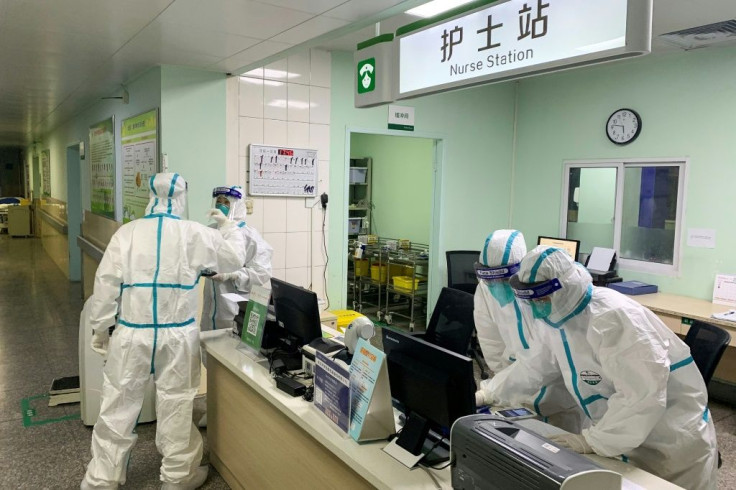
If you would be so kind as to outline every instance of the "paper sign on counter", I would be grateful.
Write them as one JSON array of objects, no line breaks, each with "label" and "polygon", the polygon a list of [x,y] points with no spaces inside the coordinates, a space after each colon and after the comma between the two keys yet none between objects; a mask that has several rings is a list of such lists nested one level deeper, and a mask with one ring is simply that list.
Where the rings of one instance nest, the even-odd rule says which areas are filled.
[{"label": "paper sign on counter", "polygon": [[718,274],[715,279],[713,294],[713,303],[730,306],[736,306],[736,275],[732,275]]}]

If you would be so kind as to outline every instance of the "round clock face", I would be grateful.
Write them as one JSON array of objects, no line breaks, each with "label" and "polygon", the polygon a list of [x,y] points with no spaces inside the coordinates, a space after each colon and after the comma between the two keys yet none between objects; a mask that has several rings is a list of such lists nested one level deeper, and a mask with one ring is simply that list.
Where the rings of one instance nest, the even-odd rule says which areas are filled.
[{"label": "round clock face", "polygon": [[619,109],[610,116],[606,124],[606,132],[610,141],[619,145],[623,145],[631,142],[637,138],[640,133],[642,125],[640,116],[634,110],[628,109]]}]

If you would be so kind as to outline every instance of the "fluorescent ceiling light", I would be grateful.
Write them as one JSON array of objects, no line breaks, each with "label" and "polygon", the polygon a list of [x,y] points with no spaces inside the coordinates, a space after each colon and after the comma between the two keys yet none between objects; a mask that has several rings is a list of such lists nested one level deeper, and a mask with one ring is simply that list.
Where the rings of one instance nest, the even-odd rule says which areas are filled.
[{"label": "fluorescent ceiling light", "polygon": [[434,0],[418,7],[411,9],[406,12],[407,14],[426,18],[432,17],[457,7],[469,3],[474,0]]}]

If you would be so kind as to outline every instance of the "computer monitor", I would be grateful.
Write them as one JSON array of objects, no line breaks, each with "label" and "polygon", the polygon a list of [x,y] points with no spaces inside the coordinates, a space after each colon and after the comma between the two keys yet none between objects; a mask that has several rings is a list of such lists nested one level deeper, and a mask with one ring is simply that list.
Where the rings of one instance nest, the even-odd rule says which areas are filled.
[{"label": "computer monitor", "polygon": [[314,292],[272,277],[271,283],[275,317],[279,326],[283,327],[296,343],[296,347],[308,344],[313,340],[322,337],[321,325],[318,304],[317,296]]},{"label": "computer monitor", "polygon": [[537,245],[543,245],[556,247],[564,250],[572,257],[574,261],[578,261],[578,254],[580,246],[580,241],[571,239],[550,237],[544,236],[539,236]]},{"label": "computer monitor", "polygon": [[449,435],[449,430],[457,418],[475,413],[475,384],[472,360],[416,337],[382,328],[383,347],[386,354],[391,395],[404,411],[406,416],[406,422],[395,444],[414,455],[425,454],[431,465],[446,459],[447,455],[438,455],[439,443],[426,439],[431,428],[444,437]]}]

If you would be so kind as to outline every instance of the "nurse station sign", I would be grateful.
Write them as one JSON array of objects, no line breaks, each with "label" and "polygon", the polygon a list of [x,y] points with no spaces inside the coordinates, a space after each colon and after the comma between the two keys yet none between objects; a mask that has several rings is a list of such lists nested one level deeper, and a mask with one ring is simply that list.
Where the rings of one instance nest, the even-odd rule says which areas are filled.
[{"label": "nurse station sign", "polygon": [[471,10],[451,12],[429,25],[423,20],[397,30],[394,59],[398,61],[398,86],[394,95],[400,99],[457,87],[516,78],[594,63],[645,54],[650,51],[652,0],[509,0],[502,2],[476,2],[470,5]]}]

